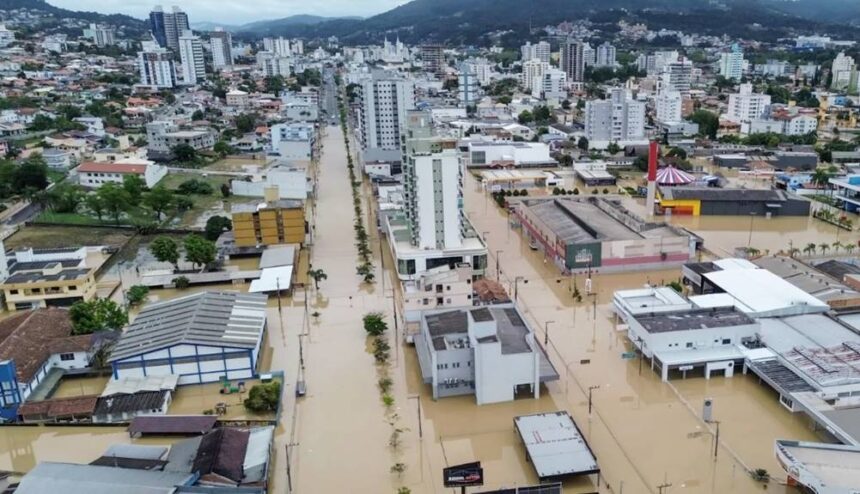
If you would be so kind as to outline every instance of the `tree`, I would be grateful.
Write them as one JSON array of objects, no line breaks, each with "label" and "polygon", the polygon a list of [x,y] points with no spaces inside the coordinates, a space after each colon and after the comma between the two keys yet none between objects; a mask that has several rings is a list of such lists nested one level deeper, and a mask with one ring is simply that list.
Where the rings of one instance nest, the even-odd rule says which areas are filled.
[{"label": "tree", "polygon": [[177,191],[184,195],[194,194],[203,195],[211,195],[213,192],[213,187],[206,181],[195,179],[190,179],[183,182],[178,186]]},{"label": "tree", "polygon": [[321,269],[311,269],[307,272],[309,277],[314,280],[316,290],[319,290],[319,282],[328,278],[327,274]]},{"label": "tree", "polygon": [[197,158],[197,151],[191,146],[187,144],[179,144],[170,149],[175,159],[180,162],[189,163],[195,162]]},{"label": "tree", "polygon": [[231,190],[229,185],[226,183],[222,183],[220,187],[220,190],[223,198],[229,198],[231,194]]},{"label": "tree", "polygon": [[164,187],[159,185],[155,187],[143,196],[142,203],[154,212],[157,220],[161,220],[161,215],[169,208],[174,201],[174,198],[172,193]]},{"label": "tree", "polygon": [[584,151],[588,151],[590,143],[586,137],[583,136],[579,138],[577,142],[577,146],[580,150]]},{"label": "tree", "polygon": [[124,176],[122,185],[124,190],[127,192],[132,203],[136,204],[140,202],[143,192],[146,188],[146,184],[143,178],[138,175],[131,174]]},{"label": "tree", "polygon": [[25,160],[18,168],[14,175],[14,181],[13,186],[15,190],[22,191],[26,189],[43,190],[49,185],[47,174],[48,169],[45,161],[41,154],[35,152]]},{"label": "tree", "polygon": [[274,76],[268,76],[264,79],[265,91],[269,93],[273,93],[276,96],[282,91],[284,90],[285,86],[284,78],[278,74]]},{"label": "tree", "polygon": [[820,249],[822,254],[826,254],[827,252],[830,248],[830,244],[826,243],[822,243],[819,245],[819,249]]},{"label": "tree", "polygon": [[684,149],[677,147],[672,147],[666,154],[667,157],[673,157],[678,158],[682,160],[686,160],[688,156],[686,151]]},{"label": "tree", "polygon": [[213,147],[213,151],[223,158],[228,155],[233,153],[233,149],[226,140],[218,140]]},{"label": "tree", "polygon": [[250,114],[241,114],[235,118],[235,125],[238,131],[243,133],[247,133],[251,132],[255,129],[256,123],[256,115]]},{"label": "tree", "polygon": [[831,173],[827,169],[818,167],[814,172],[810,179],[812,183],[820,188],[829,188],[829,182],[832,177]]},{"label": "tree", "polygon": [[100,198],[104,206],[105,211],[113,218],[116,225],[120,225],[120,219],[123,213],[129,209],[131,205],[131,197],[125,189],[113,182],[102,184],[96,193]]},{"label": "tree", "polygon": [[534,115],[533,117],[532,113],[527,110],[524,110],[519,114],[518,119],[519,123],[523,125],[526,125],[534,120]]},{"label": "tree", "polygon": [[717,115],[707,110],[696,110],[689,119],[694,123],[699,124],[699,133],[711,139],[715,139],[717,132],[719,129],[719,119]]},{"label": "tree", "polygon": [[205,238],[211,241],[215,241],[220,237],[223,232],[232,230],[232,223],[230,218],[216,215],[209,218],[205,226]]},{"label": "tree", "polygon": [[149,292],[149,287],[142,285],[134,285],[127,291],[126,295],[129,305],[137,305],[144,301]]},{"label": "tree", "polygon": [[620,152],[621,150],[620,146],[614,141],[613,141],[608,144],[606,150],[609,154],[614,155]]},{"label": "tree", "polygon": [[803,252],[807,254],[807,255],[811,255],[814,254],[817,248],[817,245],[813,243],[809,243],[803,248]]},{"label": "tree", "polygon": [[86,206],[92,213],[96,215],[99,221],[102,221],[102,218],[106,209],[105,204],[101,196],[98,193],[94,192],[89,194],[85,197],[84,202]]},{"label": "tree", "polygon": [[561,104],[562,109],[566,110],[570,110],[572,105],[571,104],[570,100],[566,99]]},{"label": "tree", "polygon": [[204,112],[200,110],[197,110],[192,113],[191,118],[192,121],[197,121],[204,120],[205,116]]},{"label": "tree", "polygon": [[156,259],[160,262],[170,262],[174,267],[174,269],[178,269],[179,251],[178,245],[173,238],[165,236],[159,236],[150,243],[149,250]]},{"label": "tree", "polygon": [[388,328],[387,323],[385,322],[383,314],[379,312],[372,312],[367,314],[363,318],[363,323],[365,331],[371,336],[381,336]]},{"label": "tree", "polygon": [[190,281],[186,276],[180,276],[173,279],[172,282],[177,290],[182,290],[187,289],[190,285]]},{"label": "tree", "polygon": [[253,412],[259,413],[272,412],[277,410],[281,394],[281,385],[280,381],[274,380],[268,383],[262,383],[254,385],[250,390],[248,398],[243,402],[245,408]]},{"label": "tree", "polygon": [[113,301],[109,299],[96,298],[89,301],[78,301],[71,306],[69,313],[72,322],[73,330],[73,335],[90,334],[95,332],[121,329],[124,325],[128,323],[128,313]]},{"label": "tree", "polygon": [[209,264],[215,261],[216,255],[216,248],[215,243],[195,234],[191,234],[186,237],[184,241],[185,259],[193,264],[195,267],[199,265],[204,267]]},{"label": "tree", "polygon": [[59,213],[76,213],[85,196],[83,190],[80,186],[70,183],[64,182],[52,187],[49,201],[53,210]]}]

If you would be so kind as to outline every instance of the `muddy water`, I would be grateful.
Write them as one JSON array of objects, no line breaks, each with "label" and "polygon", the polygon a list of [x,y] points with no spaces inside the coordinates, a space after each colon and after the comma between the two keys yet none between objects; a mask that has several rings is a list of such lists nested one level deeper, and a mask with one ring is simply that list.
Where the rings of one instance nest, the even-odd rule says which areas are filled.
[{"label": "muddy water", "polygon": [[51,396],[51,398],[60,398],[93,395],[100,395],[103,391],[110,377],[105,376],[103,377],[88,377],[76,378],[66,377],[62,379],[59,385]]},{"label": "muddy water", "polygon": [[[777,478],[785,478],[772,453],[774,438],[818,440],[803,420],[780,408],[774,395],[750,377],[718,378],[710,381],[694,377],[663,384],[645,361],[639,374],[639,360],[622,360],[621,353],[629,349],[624,335],[613,330],[610,302],[613,290],[679,278],[678,270],[629,274],[595,275],[594,285],[597,295],[575,304],[570,294],[572,279],[560,279],[557,269],[544,263],[541,254],[531,251],[516,231],[509,232],[504,213],[491,205],[485,209],[483,195],[470,176],[466,185],[466,207],[478,231],[487,231],[491,252],[501,248],[502,283],[521,276],[530,281],[519,283],[519,304],[541,336],[548,320],[550,356],[563,378],[548,387],[553,406],[569,410],[588,435],[611,489],[618,491],[623,480],[625,492],[657,492],[656,486],[665,481],[691,492],[754,492],[762,489],[744,473],[744,468],[764,468]],[[776,249],[781,237],[797,242],[809,237],[818,242],[827,234],[805,220],[777,219],[753,234],[753,246]],[[698,218],[687,226],[725,250],[749,235],[737,219]],[[713,430],[699,419],[703,397],[714,397],[717,405],[715,419],[721,421],[721,447],[714,461]],[[590,419],[587,414],[587,387],[600,386],[594,393],[594,413]],[[784,222],[790,230],[781,234],[779,224]],[[771,483],[769,490],[781,492],[783,488]],[[581,276],[577,285],[583,290]]]}]

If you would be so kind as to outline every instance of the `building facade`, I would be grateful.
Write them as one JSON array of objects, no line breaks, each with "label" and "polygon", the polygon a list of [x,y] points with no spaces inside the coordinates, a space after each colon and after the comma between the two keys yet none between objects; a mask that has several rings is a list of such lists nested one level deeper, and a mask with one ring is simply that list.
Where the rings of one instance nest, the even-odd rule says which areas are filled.
[{"label": "building facade", "polygon": [[576,40],[568,40],[562,43],[561,50],[561,68],[566,74],[568,79],[572,84],[584,81],[585,67],[585,61],[584,46],[583,42]]},{"label": "building facade", "polygon": [[210,34],[210,45],[212,53],[213,65],[216,69],[220,69],[233,66],[232,43],[232,37],[230,33],[220,28]]},{"label": "building facade", "polygon": [[232,213],[233,230],[237,247],[253,247],[265,245],[288,244],[305,244],[306,225],[304,208],[301,201],[278,200],[273,202],[245,209],[235,208]]},{"label": "building facade", "polygon": [[140,78],[140,85],[156,89],[166,89],[173,88],[176,84],[176,75],[174,63],[172,55],[167,49],[158,47],[151,43],[144,43],[142,52],[138,52],[138,67]]},{"label": "building facade", "polygon": [[203,46],[201,39],[189,30],[185,30],[178,39],[180,56],[182,68],[182,80],[184,85],[195,85],[201,82],[205,79],[205,62]]},{"label": "building facade", "polygon": [[385,161],[400,158],[401,140],[406,120],[407,111],[415,108],[415,94],[413,81],[397,76],[378,73],[360,83],[360,93],[358,123],[358,135],[364,161]]},{"label": "building facade", "polygon": [[611,143],[621,144],[641,141],[645,139],[645,103],[629,99],[625,89],[616,88],[611,90],[609,99],[587,101],[585,108],[585,135],[593,147],[604,147]]}]

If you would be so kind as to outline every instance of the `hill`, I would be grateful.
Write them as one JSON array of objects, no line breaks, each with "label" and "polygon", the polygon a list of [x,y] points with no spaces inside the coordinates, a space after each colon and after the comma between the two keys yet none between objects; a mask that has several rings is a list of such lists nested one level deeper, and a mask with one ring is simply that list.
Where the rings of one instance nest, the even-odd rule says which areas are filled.
[{"label": "hill", "polygon": [[860,3],[856,0],[770,0],[774,8],[793,15],[815,20],[820,21],[845,24],[860,25]]},{"label": "hill", "polygon": [[[487,33],[502,32],[500,41],[530,38],[531,28],[588,18],[599,24],[604,31],[611,32],[618,21],[647,22],[650,27],[673,29],[710,34],[740,36],[769,40],[804,32],[848,32],[848,28],[838,28],[820,21],[802,18],[781,9],[788,8],[775,0],[726,0],[722,1],[686,0],[415,0],[388,11],[363,20],[333,20],[310,25],[288,25],[274,21],[266,22],[264,34],[278,34],[311,37],[337,36],[346,43],[378,42],[383,36],[397,35],[408,43],[437,42],[466,45],[490,43]],[[239,31],[251,34],[261,34],[256,25]],[[858,1],[854,0],[821,0],[826,1]]]},{"label": "hill", "polygon": [[110,24],[124,29],[127,35],[135,35],[145,33],[148,29],[147,22],[130,16],[119,14],[103,14],[95,12],[76,11],[60,8],[52,5],[43,0],[0,0],[0,11],[8,11],[24,9],[40,12],[46,16],[50,16],[58,21],[62,19],[76,19],[81,21]]}]

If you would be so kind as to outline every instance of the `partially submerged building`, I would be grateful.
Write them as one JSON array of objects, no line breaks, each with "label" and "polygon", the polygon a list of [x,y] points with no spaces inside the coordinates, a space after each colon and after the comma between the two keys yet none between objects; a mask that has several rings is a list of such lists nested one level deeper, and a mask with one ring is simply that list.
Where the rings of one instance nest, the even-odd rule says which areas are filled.
[{"label": "partially submerged building", "polygon": [[516,417],[513,423],[526,449],[526,458],[532,463],[540,482],[561,480],[565,478],[596,474],[600,472],[597,460],[589,445],[570,415],[565,411],[546,413]]},{"label": "partially submerged building", "polygon": [[501,304],[489,307],[428,311],[421,314],[420,331],[414,338],[424,383],[431,385],[434,399],[467,394],[474,394],[479,405],[513,400],[519,392],[526,392],[537,398],[540,392],[540,384],[560,378],[542,347],[536,341],[534,333],[513,304]]},{"label": "partially submerged building", "polygon": [[818,494],[855,494],[860,483],[860,448],[853,446],[785,440],[777,440],[775,444],[776,458],[788,475],[787,485],[800,488]]},{"label": "partially submerged building", "polygon": [[695,253],[696,242],[694,238],[680,229],[661,223],[649,223],[624,209],[620,202],[601,198],[554,198],[550,199],[528,199],[520,202],[514,213],[530,243],[541,251],[561,269],[569,270],[591,268],[614,271],[641,269],[658,269],[688,262]]},{"label": "partially submerged building", "polygon": [[656,214],[689,215],[697,216],[701,215],[778,216],[809,216],[811,203],[808,199],[783,190],[759,189],[729,189],[710,187],[659,187],[655,210]]}]

